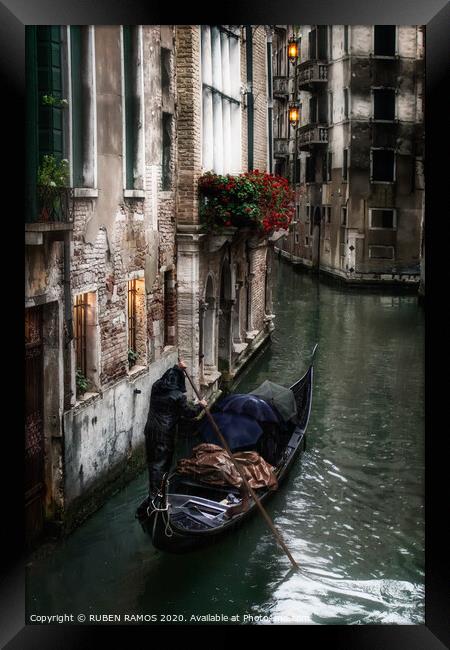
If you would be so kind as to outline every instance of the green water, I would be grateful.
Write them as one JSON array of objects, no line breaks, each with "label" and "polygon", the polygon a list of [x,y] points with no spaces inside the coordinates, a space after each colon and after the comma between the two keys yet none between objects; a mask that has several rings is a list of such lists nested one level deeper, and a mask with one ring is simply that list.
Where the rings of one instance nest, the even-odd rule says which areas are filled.
[{"label": "green water", "polygon": [[259,516],[255,516],[239,533],[207,549],[182,556],[167,555],[155,550],[134,518],[135,507],[143,497],[147,486],[145,473],[122,490],[46,558],[32,562],[27,575],[27,615],[77,614],[88,616],[106,614],[129,615],[155,616],[159,623],[193,623],[192,616],[239,617],[238,623],[357,624],[424,624],[424,316],[415,296],[346,291],[317,281],[309,275],[300,274],[283,261],[275,264],[274,293],[275,326],[272,343],[242,376],[235,390],[246,393],[266,378],[289,385],[305,371],[312,347],[319,342],[307,451],[292,470],[288,480],[268,504],[268,510],[301,568],[296,574]]}]

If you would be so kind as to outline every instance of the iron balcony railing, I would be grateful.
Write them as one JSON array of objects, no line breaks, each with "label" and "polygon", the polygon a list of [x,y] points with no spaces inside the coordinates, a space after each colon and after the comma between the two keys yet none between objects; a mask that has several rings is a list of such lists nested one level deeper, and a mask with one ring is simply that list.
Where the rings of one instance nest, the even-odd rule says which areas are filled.
[{"label": "iron balcony railing", "polygon": [[36,190],[36,209],[30,221],[40,223],[70,223],[73,221],[74,201],[73,189],[69,187],[54,187],[41,185],[37,185]]}]

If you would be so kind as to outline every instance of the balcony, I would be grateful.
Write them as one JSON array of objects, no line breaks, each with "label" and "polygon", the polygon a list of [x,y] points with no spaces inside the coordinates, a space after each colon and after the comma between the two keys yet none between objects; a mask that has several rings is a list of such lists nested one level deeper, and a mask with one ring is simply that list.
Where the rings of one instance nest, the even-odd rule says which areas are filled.
[{"label": "balcony", "polygon": [[[69,187],[53,187],[41,185],[36,185],[36,201],[31,219],[29,221],[35,224],[58,224],[62,227],[65,224],[70,224],[73,220],[74,196],[73,189]],[[44,227],[43,230],[53,229],[52,228]]]},{"label": "balcony", "polygon": [[69,231],[73,229],[74,196],[73,189],[69,187],[59,187],[39,186],[36,187],[36,199],[33,206],[29,208],[25,226],[26,234],[26,243],[32,245],[39,245],[43,243],[43,233],[52,234],[53,238],[58,238],[57,232],[62,231]]},{"label": "balcony", "polygon": [[273,142],[274,146],[274,157],[285,157],[289,156],[289,154],[294,152],[293,149],[294,141],[288,138],[275,138]]},{"label": "balcony", "polygon": [[288,98],[290,89],[289,78],[288,76],[273,76],[273,96],[281,98]]},{"label": "balcony", "polygon": [[308,60],[297,65],[296,74],[296,79],[297,91],[304,90],[312,92],[319,86],[328,82],[328,67],[327,63],[315,60]]},{"label": "balcony", "polygon": [[307,124],[301,127],[297,131],[297,151],[308,150],[313,146],[318,145],[328,145],[328,126],[325,124],[314,124]]}]

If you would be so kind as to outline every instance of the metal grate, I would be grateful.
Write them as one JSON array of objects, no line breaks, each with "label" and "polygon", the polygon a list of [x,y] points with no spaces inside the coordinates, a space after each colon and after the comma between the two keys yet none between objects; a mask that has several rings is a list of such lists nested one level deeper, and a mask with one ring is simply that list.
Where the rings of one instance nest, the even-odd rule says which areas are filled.
[{"label": "metal grate", "polygon": [[74,342],[76,358],[76,368],[80,370],[83,375],[87,378],[87,356],[86,352],[87,348],[87,318],[88,298],[88,293],[76,295],[75,299],[73,312],[74,312],[73,320],[74,326]]},{"label": "metal grate", "polygon": [[136,351],[136,330],[137,320],[136,305],[137,285],[136,280],[129,280],[128,283],[128,348],[134,352]]}]

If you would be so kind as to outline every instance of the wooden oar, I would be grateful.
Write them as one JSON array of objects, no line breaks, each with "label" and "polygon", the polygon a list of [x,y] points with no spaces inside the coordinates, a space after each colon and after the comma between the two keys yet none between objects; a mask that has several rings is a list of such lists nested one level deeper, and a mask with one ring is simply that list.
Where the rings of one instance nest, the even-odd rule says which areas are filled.
[{"label": "wooden oar", "polygon": [[[230,449],[224,437],[218,427],[207,406],[204,407],[204,409],[216,434],[221,441],[230,458],[241,477],[245,486],[250,494],[280,546],[282,547],[289,559],[295,569],[299,568],[282,538],[254,491],[247,480],[242,469],[240,467],[234,458]],[[201,397],[190,376],[185,367],[183,370],[191,385],[198,399],[201,400]]]}]

